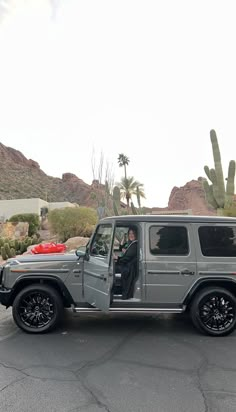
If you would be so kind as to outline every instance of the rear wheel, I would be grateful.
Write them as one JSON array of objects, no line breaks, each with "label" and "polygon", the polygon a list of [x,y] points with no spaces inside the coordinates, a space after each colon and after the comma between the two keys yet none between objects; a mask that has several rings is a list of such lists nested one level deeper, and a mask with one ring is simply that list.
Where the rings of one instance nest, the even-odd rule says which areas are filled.
[{"label": "rear wheel", "polygon": [[235,329],[236,323],[236,297],[226,289],[218,287],[213,288],[209,287],[201,291],[195,296],[191,306],[191,318],[195,326],[203,333],[213,336],[224,336],[230,334]]},{"label": "rear wheel", "polygon": [[26,332],[33,333],[40,333],[47,332],[55,328],[59,323],[63,315],[63,305],[62,300],[58,292],[52,287],[47,285],[35,284],[36,285],[31,285],[21,290],[17,295],[13,303],[13,318],[18,327]]}]

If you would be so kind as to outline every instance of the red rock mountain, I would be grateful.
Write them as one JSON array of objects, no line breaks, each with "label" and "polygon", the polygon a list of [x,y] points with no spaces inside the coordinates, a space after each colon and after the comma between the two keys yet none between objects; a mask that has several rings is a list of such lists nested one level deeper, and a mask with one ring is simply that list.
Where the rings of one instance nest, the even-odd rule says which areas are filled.
[{"label": "red rock mountain", "polygon": [[193,180],[187,183],[181,187],[174,187],[171,192],[169,199],[168,206],[165,208],[153,208],[152,212],[176,211],[191,210],[194,215],[214,215],[216,214],[215,210],[208,205],[205,198],[205,195],[202,184],[202,177],[197,180]]},{"label": "red rock mountain", "polygon": [[173,188],[169,199],[168,208],[173,210],[178,209],[192,209],[194,215],[214,215],[215,213],[214,209],[210,207],[207,203],[205,198],[205,194],[202,185],[202,180],[200,177],[199,180],[193,180],[187,183],[182,187],[179,188],[175,187]]},{"label": "red rock mountain", "polygon": [[[69,201],[73,203],[78,203],[81,205],[94,207],[96,204],[91,195],[94,190],[99,186],[97,181],[94,181],[91,186],[73,174],[69,173],[64,173],[61,179],[46,175],[40,168],[39,164],[32,159],[28,159],[19,151],[4,145],[0,143],[0,199],[32,198],[37,197],[48,200],[49,202],[58,201]],[[214,214],[214,211],[208,207],[200,179],[198,180],[192,180],[180,188],[174,187],[171,192],[167,208],[152,208],[152,211],[170,211],[191,209],[194,214],[201,215],[205,215]]]},{"label": "red rock mountain", "polygon": [[31,159],[28,160],[21,152],[6,146],[0,143],[0,199],[33,198],[38,197],[50,202],[57,201],[68,201],[82,205],[96,206],[91,198],[91,194],[93,190],[93,185],[87,184],[72,173],[65,173],[62,175],[62,179],[49,176],[42,171],[38,163]]}]

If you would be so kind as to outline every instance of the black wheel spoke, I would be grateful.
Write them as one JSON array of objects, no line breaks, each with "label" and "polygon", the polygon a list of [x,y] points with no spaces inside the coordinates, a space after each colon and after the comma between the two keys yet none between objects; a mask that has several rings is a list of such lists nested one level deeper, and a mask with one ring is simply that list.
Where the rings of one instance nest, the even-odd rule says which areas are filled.
[{"label": "black wheel spoke", "polygon": [[47,323],[49,318],[50,319],[51,319],[50,316],[46,316],[45,314],[41,313],[39,317],[39,319],[40,317],[42,322],[45,326]]},{"label": "black wheel spoke", "polygon": [[29,317],[29,322],[31,326],[34,321],[35,317],[36,316],[32,315]]},{"label": "black wheel spoke", "polygon": [[207,323],[212,319],[213,315],[212,314],[208,314],[202,317],[205,323]]}]

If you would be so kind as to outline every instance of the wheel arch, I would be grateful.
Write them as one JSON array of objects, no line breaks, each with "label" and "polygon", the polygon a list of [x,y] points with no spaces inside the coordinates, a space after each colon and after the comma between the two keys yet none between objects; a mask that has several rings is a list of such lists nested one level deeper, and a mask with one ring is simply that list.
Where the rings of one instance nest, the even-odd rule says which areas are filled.
[{"label": "wheel arch", "polygon": [[195,283],[186,296],[183,303],[185,305],[188,307],[190,305],[197,293],[208,287],[220,287],[225,289],[232,293],[236,298],[236,280],[231,279],[224,277],[219,278],[215,278],[213,279],[209,277],[209,278],[200,279]]},{"label": "wheel arch", "polygon": [[57,277],[48,275],[42,276],[41,274],[40,276],[34,275],[35,276],[26,275],[17,280],[12,291],[12,293],[7,306],[8,307],[12,305],[17,294],[24,288],[30,285],[35,284],[39,284],[43,285],[44,284],[53,287],[58,292],[62,299],[63,305],[65,308],[69,308],[74,302],[72,297],[70,293],[65,285],[61,279]]}]

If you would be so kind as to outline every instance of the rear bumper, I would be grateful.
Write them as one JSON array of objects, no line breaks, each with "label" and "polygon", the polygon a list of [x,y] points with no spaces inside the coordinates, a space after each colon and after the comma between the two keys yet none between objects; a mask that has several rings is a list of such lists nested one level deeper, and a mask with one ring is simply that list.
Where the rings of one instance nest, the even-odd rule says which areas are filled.
[{"label": "rear bumper", "polygon": [[0,303],[5,306],[7,307],[11,305],[8,303],[12,300],[11,299],[13,291],[12,289],[7,289],[3,287],[0,287]]}]

